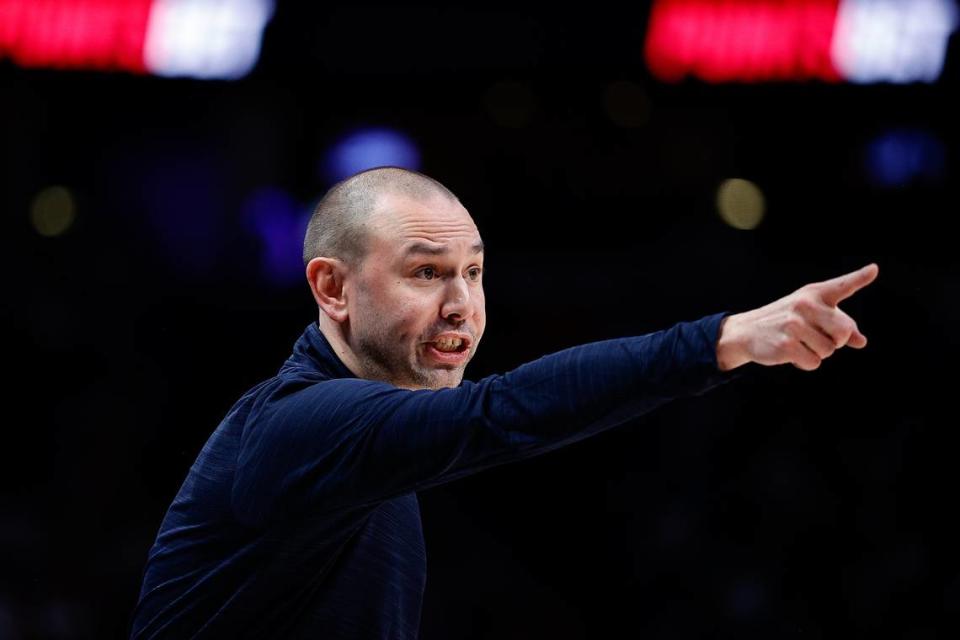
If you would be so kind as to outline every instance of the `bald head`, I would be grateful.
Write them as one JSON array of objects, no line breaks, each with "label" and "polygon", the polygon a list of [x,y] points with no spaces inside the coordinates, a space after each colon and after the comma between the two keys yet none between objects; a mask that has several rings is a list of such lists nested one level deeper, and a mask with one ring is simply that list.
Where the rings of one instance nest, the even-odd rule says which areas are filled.
[{"label": "bald head", "polygon": [[303,255],[304,264],[317,257],[335,257],[354,267],[361,264],[367,252],[367,236],[366,225],[371,215],[375,210],[378,198],[385,194],[396,194],[423,202],[438,195],[457,201],[456,196],[438,181],[418,172],[398,167],[379,167],[354,174],[331,187],[317,205],[308,224],[304,242]]}]

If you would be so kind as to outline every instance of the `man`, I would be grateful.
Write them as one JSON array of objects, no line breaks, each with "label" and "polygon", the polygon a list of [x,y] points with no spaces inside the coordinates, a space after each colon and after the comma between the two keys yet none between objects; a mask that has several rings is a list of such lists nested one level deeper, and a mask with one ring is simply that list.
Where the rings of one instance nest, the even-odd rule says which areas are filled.
[{"label": "man", "polygon": [[788,363],[811,371],[841,346],[864,347],[867,340],[837,304],[876,278],[876,264],[825,282],[813,283],[763,307],[738,314],[720,313],[644,336],[603,341],[570,348],[475,383],[463,380],[464,369],[476,351],[484,332],[483,243],[471,216],[451,192],[423,174],[388,167],[361,172],[334,186],[317,206],[304,243],[306,276],[319,309],[319,321],[309,325],[277,375],[250,390],[237,402],[205,445],[163,521],[148,560],[131,630],[133,638],[417,638],[427,563],[416,492],[496,465],[537,455],[618,425],[677,397],[698,394],[737,376],[733,370],[749,362],[769,365]]}]

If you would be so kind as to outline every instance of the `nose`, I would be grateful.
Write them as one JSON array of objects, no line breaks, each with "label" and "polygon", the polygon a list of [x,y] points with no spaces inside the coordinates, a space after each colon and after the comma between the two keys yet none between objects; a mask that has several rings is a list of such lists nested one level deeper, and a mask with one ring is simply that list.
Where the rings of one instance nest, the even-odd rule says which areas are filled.
[{"label": "nose", "polygon": [[444,298],[441,310],[441,315],[450,322],[461,322],[467,319],[474,313],[475,301],[471,294],[470,285],[461,275],[450,279],[444,291]]}]

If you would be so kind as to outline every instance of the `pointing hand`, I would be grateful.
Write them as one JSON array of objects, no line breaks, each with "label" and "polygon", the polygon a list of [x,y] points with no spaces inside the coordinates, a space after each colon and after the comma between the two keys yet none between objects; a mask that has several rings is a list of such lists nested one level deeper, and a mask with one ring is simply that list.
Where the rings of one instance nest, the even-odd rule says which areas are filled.
[{"label": "pointing hand", "polygon": [[726,317],[721,328],[717,351],[717,360],[720,370],[726,371],[750,362],[768,366],[789,363],[800,369],[808,371],[817,369],[823,360],[833,354],[836,349],[847,346],[859,349],[867,345],[867,339],[858,329],[855,321],[836,306],[841,302],[872,282],[878,276],[879,266],[872,263],[856,271],[821,282],[810,283],[788,295],[760,308]]}]

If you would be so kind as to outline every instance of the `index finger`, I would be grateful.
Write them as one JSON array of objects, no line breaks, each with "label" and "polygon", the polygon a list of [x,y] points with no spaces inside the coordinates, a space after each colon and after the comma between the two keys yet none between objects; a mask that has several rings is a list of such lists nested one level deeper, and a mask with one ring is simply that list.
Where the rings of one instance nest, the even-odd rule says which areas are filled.
[{"label": "index finger", "polygon": [[879,268],[876,263],[872,263],[860,269],[819,283],[817,287],[821,293],[822,301],[831,306],[835,306],[843,300],[849,297],[872,282],[878,276]]}]

